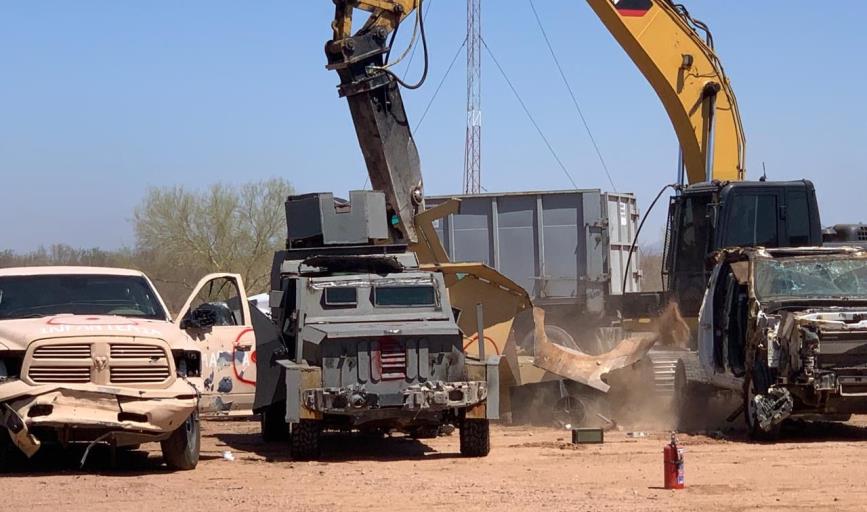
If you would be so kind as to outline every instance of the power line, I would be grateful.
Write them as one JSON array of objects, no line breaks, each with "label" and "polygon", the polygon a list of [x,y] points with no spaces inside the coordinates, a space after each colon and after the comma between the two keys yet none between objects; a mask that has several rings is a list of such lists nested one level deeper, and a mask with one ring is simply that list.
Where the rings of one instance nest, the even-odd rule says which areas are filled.
[{"label": "power line", "polygon": [[467,40],[465,38],[457,50],[446,71],[443,77],[440,81],[433,95],[429,101],[414,129],[413,132],[417,131],[424,120],[443,85],[453,68],[461,52],[465,46]]},{"label": "power line", "polygon": [[[451,72],[466,43],[466,37],[459,46],[445,73],[439,83],[418,121],[413,129],[413,133],[416,133],[425,119],[444,84]],[[362,190],[366,189],[369,182],[369,177],[365,179],[365,181]]]},{"label": "power line", "polygon": [[611,185],[616,193],[617,189],[604,158],[580,106],[575,94],[566,76],[549,39],[534,4],[534,0],[528,0],[539,28],[544,39],[550,54],[568,91],[578,115],[589,137],[604,171]]},{"label": "power line", "polygon": [[575,189],[579,188],[566,167],[543,132],[509,78],[500,64],[483,38],[481,38],[482,44],[518,101],[530,121],[538,133],[563,172],[571,183]]}]

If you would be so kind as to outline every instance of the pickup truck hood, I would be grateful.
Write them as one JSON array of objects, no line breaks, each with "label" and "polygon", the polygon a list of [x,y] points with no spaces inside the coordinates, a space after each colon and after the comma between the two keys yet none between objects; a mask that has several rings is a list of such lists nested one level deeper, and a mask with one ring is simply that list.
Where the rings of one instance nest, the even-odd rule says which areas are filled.
[{"label": "pickup truck hood", "polygon": [[188,342],[189,338],[176,325],[166,321],[139,319],[116,316],[92,315],[58,315],[29,319],[0,320],[0,349],[11,350],[25,350],[30,343],[40,339],[60,337],[91,337],[95,335],[110,336],[124,336],[163,339],[171,345]]}]

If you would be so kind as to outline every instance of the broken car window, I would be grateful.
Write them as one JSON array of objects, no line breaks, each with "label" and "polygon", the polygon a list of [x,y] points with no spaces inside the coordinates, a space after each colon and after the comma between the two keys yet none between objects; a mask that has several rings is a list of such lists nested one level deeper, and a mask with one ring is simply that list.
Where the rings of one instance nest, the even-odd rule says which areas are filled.
[{"label": "broken car window", "polygon": [[144,278],[136,276],[90,275],[33,275],[0,277],[0,320],[11,319],[32,318],[60,314],[95,315],[112,315],[164,320],[167,316],[155,293]]},{"label": "broken car window", "polygon": [[191,310],[198,309],[213,311],[216,318],[215,326],[231,326],[244,325],[245,320],[243,313],[238,285],[233,278],[225,277],[219,277],[208,282],[198,293],[191,304]]},{"label": "broken car window", "polygon": [[761,260],[756,262],[755,277],[756,275],[755,291],[758,299],[778,298],[837,298],[842,297],[867,300],[867,259],[795,258],[791,259]]}]

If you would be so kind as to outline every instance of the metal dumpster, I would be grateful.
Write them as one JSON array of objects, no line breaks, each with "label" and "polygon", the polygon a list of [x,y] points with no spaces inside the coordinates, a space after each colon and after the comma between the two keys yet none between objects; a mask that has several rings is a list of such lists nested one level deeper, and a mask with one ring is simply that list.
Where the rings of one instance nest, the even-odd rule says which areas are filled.
[{"label": "metal dumpster", "polygon": [[[594,354],[611,348],[619,339],[619,332],[610,332],[611,319],[605,315],[608,298],[621,293],[629,249],[637,228],[639,214],[635,197],[631,194],[606,193],[599,190],[571,190],[428,197],[425,202],[431,208],[450,198],[461,199],[460,212],[440,220],[435,226],[451,261],[483,262],[495,268],[525,288],[536,305],[546,309],[546,323],[550,328],[549,336]],[[640,255],[635,252],[626,284],[627,293],[640,292]],[[531,344],[530,323],[516,323],[518,344]]]}]

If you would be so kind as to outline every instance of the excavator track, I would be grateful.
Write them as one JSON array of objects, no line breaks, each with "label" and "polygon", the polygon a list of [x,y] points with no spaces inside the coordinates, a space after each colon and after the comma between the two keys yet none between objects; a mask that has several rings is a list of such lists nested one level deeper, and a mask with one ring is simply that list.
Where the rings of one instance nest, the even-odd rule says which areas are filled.
[{"label": "excavator track", "polygon": [[682,352],[673,350],[660,350],[654,349],[647,354],[652,363],[653,369],[654,391],[657,396],[668,399],[673,399],[674,395],[674,383],[676,366]]}]

